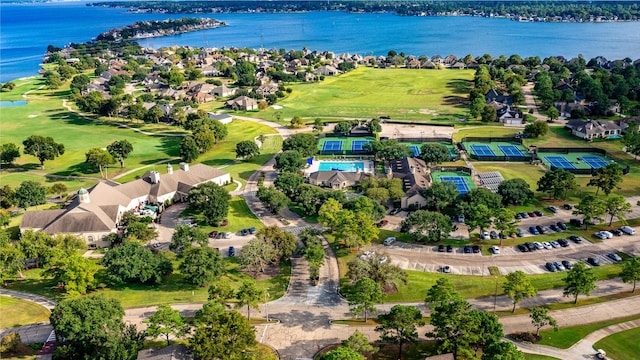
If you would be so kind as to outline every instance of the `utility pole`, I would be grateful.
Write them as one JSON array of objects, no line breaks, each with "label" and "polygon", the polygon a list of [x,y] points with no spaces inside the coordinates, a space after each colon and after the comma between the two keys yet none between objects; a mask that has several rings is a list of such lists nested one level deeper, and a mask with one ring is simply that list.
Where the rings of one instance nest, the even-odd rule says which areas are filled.
[{"label": "utility pole", "polygon": [[498,282],[499,277],[500,276],[496,275],[495,293],[494,294],[494,303],[493,312],[495,315],[496,310],[497,300]]},{"label": "utility pole", "polygon": [[264,292],[265,305],[265,309],[267,324],[269,321],[269,317],[268,310],[267,299],[269,295],[268,292],[269,288],[266,288]]}]

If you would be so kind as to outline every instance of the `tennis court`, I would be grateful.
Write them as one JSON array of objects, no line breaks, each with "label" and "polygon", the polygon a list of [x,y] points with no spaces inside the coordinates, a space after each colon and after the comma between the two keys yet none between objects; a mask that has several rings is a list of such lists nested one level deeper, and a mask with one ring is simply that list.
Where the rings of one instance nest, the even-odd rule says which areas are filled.
[{"label": "tennis court", "polygon": [[522,152],[517,146],[513,145],[498,145],[498,148],[503,152],[505,156],[525,156]]},{"label": "tennis court", "polygon": [[342,150],[342,140],[326,140],[323,145],[322,151],[338,151]]},{"label": "tennis court", "polygon": [[415,145],[411,145],[410,147],[414,154],[414,157],[418,157],[420,154],[420,149],[419,147]]},{"label": "tennis court", "polygon": [[558,168],[567,169],[575,169],[576,167],[567,159],[563,156],[543,156],[544,159],[551,165]]},{"label": "tennis court", "polygon": [[351,144],[352,146],[352,151],[362,151],[365,144],[366,144],[370,141],[368,140],[353,140]]},{"label": "tennis court", "polygon": [[496,155],[492,149],[487,145],[482,145],[474,144],[470,146],[470,148],[475,156],[481,156],[497,156]]},{"label": "tennis court", "polygon": [[578,159],[580,159],[589,165],[591,168],[596,169],[609,165],[609,163],[605,160],[598,156],[583,156]]},{"label": "tennis court", "polygon": [[470,175],[466,173],[462,172],[434,172],[431,174],[434,181],[440,182],[449,181],[453,183],[456,187],[460,194],[466,194],[472,189],[476,187]]}]

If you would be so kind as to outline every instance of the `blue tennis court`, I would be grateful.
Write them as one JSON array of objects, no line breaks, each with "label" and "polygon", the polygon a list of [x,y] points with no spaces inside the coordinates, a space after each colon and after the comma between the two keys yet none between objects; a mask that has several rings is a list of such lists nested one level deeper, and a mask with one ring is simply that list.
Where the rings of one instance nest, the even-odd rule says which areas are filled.
[{"label": "blue tennis court", "polygon": [[342,150],[342,140],[328,140],[324,142],[322,151],[338,151]]},{"label": "blue tennis court", "polygon": [[353,140],[352,143],[352,151],[361,151],[363,150],[363,146],[369,142],[369,140]]},{"label": "blue tennis court", "polygon": [[563,156],[544,156],[544,159],[548,162],[553,166],[558,168],[567,169],[575,169],[575,166]]},{"label": "blue tennis court", "polygon": [[420,155],[420,151],[419,147],[415,145],[411,145],[410,147],[414,154],[414,157],[418,157]]},{"label": "blue tennis court", "polygon": [[578,159],[582,160],[590,166],[591,168],[596,169],[609,165],[609,163],[605,160],[600,157],[596,156],[583,156]]},{"label": "blue tennis court", "polygon": [[459,193],[462,194],[466,194],[469,190],[469,188],[465,181],[463,177],[457,176],[441,176],[439,181],[449,181],[453,182],[456,186]]},{"label": "blue tennis court", "polygon": [[513,145],[498,145],[498,148],[503,152],[505,156],[525,156],[522,152],[517,146]]},{"label": "blue tennis court", "polygon": [[470,146],[471,149],[476,156],[496,156],[496,155],[491,148],[487,145],[477,145],[475,144]]}]

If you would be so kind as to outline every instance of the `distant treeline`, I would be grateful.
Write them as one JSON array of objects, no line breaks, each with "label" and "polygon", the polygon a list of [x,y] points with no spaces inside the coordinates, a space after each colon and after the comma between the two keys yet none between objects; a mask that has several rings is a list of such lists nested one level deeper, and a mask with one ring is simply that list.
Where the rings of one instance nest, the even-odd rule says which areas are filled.
[{"label": "distant treeline", "polygon": [[120,28],[113,29],[99,35],[96,40],[110,40],[127,39],[139,37],[146,37],[154,35],[159,36],[171,34],[175,34],[222,26],[226,24],[213,19],[201,18],[183,18],[181,19],[169,19],[160,21],[156,20],[146,21],[142,21]]},{"label": "distant treeline", "polygon": [[514,19],[527,19],[535,21],[623,21],[638,20],[640,16],[640,4],[635,1],[579,1],[575,2],[561,1],[554,2],[538,1],[361,1],[357,0],[336,2],[326,1],[303,1],[282,0],[278,1],[188,1],[169,2],[161,1],[123,1],[88,3],[87,6],[96,6],[126,8],[142,12],[173,13],[267,12],[331,11],[366,12],[392,12],[399,15],[416,16],[437,16],[441,15],[460,16],[491,16],[508,17]]}]

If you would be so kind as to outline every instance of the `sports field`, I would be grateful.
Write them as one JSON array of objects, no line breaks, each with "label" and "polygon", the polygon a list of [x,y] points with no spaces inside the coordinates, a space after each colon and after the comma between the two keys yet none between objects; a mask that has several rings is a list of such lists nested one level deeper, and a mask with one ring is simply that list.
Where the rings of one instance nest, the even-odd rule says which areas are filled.
[{"label": "sports field", "polygon": [[450,120],[464,117],[467,110],[470,85],[474,74],[473,70],[379,69],[361,67],[351,72],[337,76],[328,76],[319,83],[294,84],[288,85],[293,91],[288,97],[277,103],[282,109],[269,109],[253,115],[270,120],[276,119],[276,113],[280,114],[282,121],[298,116],[305,118],[330,117],[346,117],[369,118],[384,116],[401,119],[424,120]]},{"label": "sports field", "polygon": [[[414,154],[414,157],[418,157],[420,155],[420,151],[421,147],[426,143],[412,142],[402,142],[401,145],[406,145],[410,147]],[[446,146],[449,151],[450,155],[452,159],[456,157],[458,155],[455,150],[455,148],[452,144],[445,142],[439,142],[439,144]]]},{"label": "sports field", "polygon": [[522,145],[518,143],[512,142],[465,142],[464,145],[469,153],[480,158],[485,157],[503,156],[510,157],[531,157],[531,156],[527,149]]},{"label": "sports field", "polygon": [[319,140],[318,147],[320,154],[334,154],[339,153],[356,151],[357,152],[363,151],[363,146],[368,142],[375,140],[375,138],[371,137],[356,137],[334,138],[328,137],[330,138],[323,138]]},{"label": "sports field", "polygon": [[546,166],[550,168],[552,165],[559,168],[568,169],[597,169],[611,164],[613,161],[597,153],[585,153],[581,152],[577,153],[545,153],[538,153],[538,157],[543,161]]},{"label": "sports field", "polygon": [[460,194],[465,194],[476,187],[471,176],[469,174],[462,172],[432,172],[431,175],[433,180],[438,182],[449,181],[453,182],[456,186]]}]

